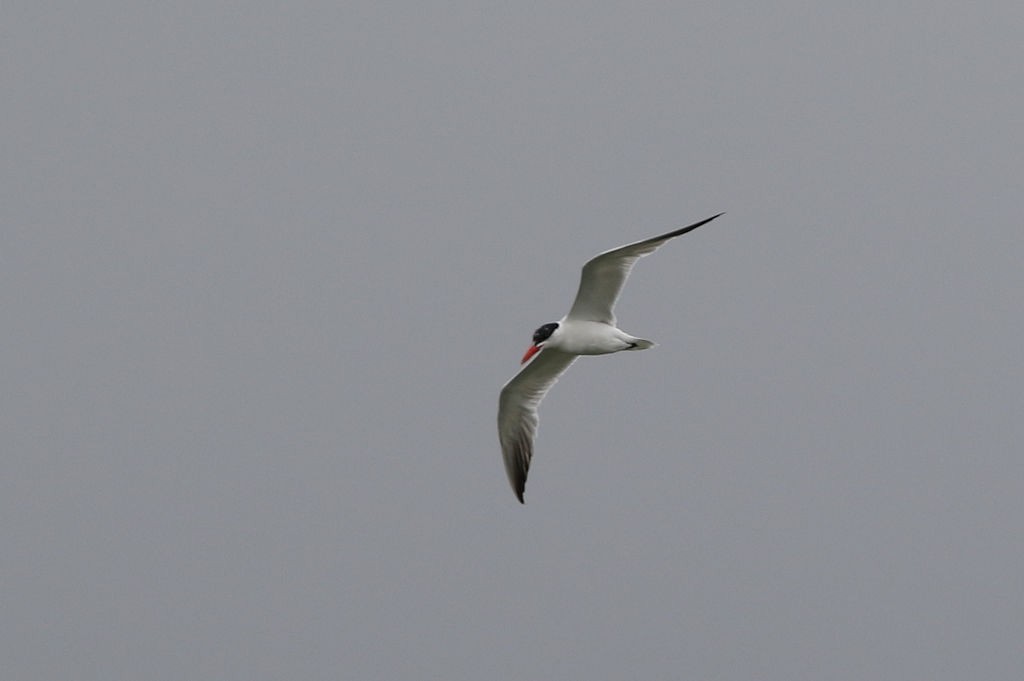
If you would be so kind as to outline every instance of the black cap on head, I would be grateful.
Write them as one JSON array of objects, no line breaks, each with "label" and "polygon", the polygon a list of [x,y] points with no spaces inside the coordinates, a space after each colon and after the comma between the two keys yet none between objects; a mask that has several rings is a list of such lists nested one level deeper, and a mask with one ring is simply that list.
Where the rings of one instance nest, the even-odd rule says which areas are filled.
[{"label": "black cap on head", "polygon": [[548,339],[559,326],[559,323],[547,323],[538,328],[533,335],[533,341],[535,345]]}]

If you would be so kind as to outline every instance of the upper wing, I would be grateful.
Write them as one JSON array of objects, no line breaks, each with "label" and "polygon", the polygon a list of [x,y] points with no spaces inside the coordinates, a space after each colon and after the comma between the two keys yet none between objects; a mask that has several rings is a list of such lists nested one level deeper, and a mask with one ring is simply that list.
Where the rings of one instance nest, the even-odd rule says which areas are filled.
[{"label": "upper wing", "polygon": [[551,349],[542,349],[536,357],[505,384],[500,394],[498,417],[498,430],[506,471],[517,498],[522,502],[526,479],[533,451],[533,442],[538,423],[537,408],[542,399],[559,377],[575,360],[578,356]]},{"label": "upper wing", "polygon": [[613,307],[633,266],[638,259],[655,251],[668,240],[698,228],[723,214],[723,212],[672,232],[607,251],[596,256],[585,264],[582,271],[580,284],[576,298],[566,318],[615,324]]}]

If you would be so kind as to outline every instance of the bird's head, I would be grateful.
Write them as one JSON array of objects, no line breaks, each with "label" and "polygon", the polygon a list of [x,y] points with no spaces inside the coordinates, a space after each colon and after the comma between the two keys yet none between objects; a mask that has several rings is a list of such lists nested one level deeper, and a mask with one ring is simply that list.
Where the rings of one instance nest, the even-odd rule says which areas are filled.
[{"label": "bird's head", "polygon": [[559,323],[555,322],[551,322],[540,326],[534,333],[532,338],[533,343],[528,349],[521,360],[521,364],[524,364],[545,346],[559,328]]}]

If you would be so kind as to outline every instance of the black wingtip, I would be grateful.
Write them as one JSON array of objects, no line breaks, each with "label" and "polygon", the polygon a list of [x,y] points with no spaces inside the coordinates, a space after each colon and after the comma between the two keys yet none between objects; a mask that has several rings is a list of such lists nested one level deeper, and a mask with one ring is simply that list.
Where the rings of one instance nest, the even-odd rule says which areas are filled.
[{"label": "black wingtip", "polygon": [[683,229],[686,231],[690,231],[710,222],[725,214],[724,211],[707,218],[700,221]]},{"label": "black wingtip", "polygon": [[720,212],[720,213],[704,219],[697,222],[664,235],[650,239],[649,241],[652,242],[659,241],[680,236],[692,231],[708,223],[725,214],[725,212]]}]

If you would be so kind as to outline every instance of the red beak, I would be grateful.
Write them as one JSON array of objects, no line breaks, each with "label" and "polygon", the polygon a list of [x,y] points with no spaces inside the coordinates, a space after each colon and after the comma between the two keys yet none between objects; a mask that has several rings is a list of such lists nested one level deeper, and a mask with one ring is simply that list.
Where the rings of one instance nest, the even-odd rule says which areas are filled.
[{"label": "red beak", "polygon": [[526,352],[521,360],[521,364],[524,364],[532,357],[542,349],[542,346],[536,345],[532,345]]}]

